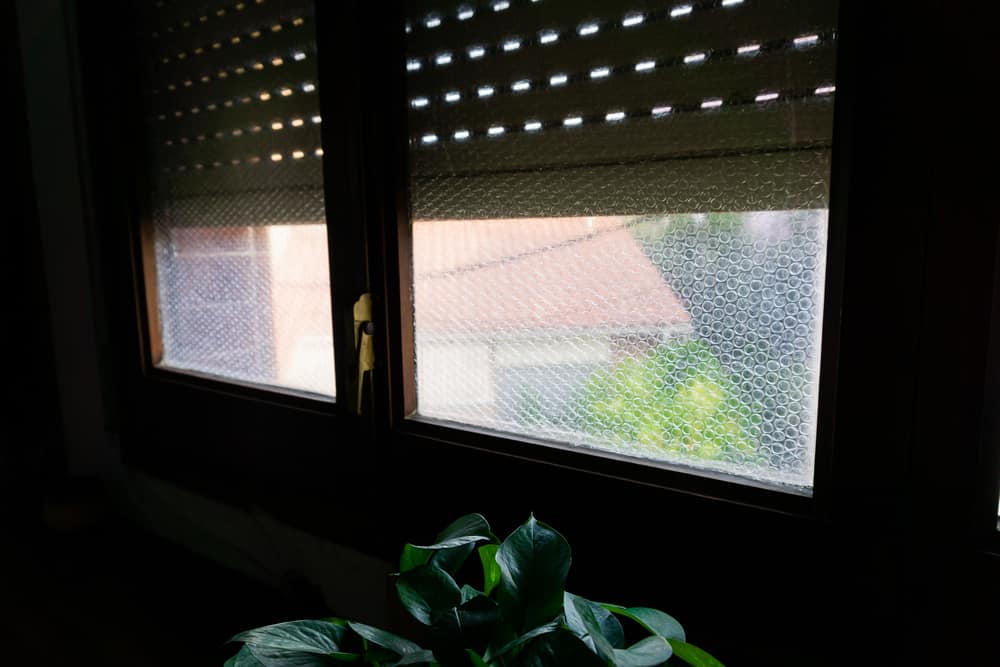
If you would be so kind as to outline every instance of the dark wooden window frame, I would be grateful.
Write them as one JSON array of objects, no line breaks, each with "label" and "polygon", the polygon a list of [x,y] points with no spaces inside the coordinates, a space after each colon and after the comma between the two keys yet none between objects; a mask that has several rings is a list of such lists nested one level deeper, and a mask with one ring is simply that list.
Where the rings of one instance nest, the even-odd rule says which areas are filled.
[{"label": "dark wooden window frame", "polygon": [[[410,310],[409,239],[406,166],[405,81],[397,62],[402,62],[402,40],[391,31],[403,22],[401,11],[390,22],[384,7],[376,15],[352,2],[332,10],[320,2],[317,12],[324,154],[324,167],[335,339],[338,396],[351,398],[335,404],[284,391],[159,368],[156,363],[161,355],[150,222],[142,218],[141,207],[134,203],[128,227],[134,300],[133,349],[140,349],[139,361],[131,370],[137,397],[152,387],[183,403],[183,393],[231,401],[243,399],[279,412],[322,415],[331,423],[351,423],[353,436],[370,439],[377,434],[384,450],[419,442],[431,447],[456,446],[646,485],[804,516],[820,516],[831,470],[842,278],[846,222],[845,171],[839,148],[851,140],[839,129],[835,147],[824,323],[816,474],[812,498],[737,478],[674,466],[652,467],[611,455],[594,454],[473,429],[457,429],[407,417],[415,408],[412,314]],[[377,371],[374,396],[366,394],[367,418],[359,421],[351,414],[355,388],[352,305],[358,295],[371,289],[380,308],[379,330],[384,362]],[[838,127],[852,125],[841,120],[849,111],[850,86],[839,83],[837,106]],[[375,38],[384,48],[373,50],[362,41]],[[370,27],[364,31],[344,30],[352,22]],[[142,183],[132,191],[131,201],[140,202]],[[125,161],[141,161],[142,155],[125,153]],[[137,108],[138,100],[132,95],[126,108]],[[126,124],[133,132],[140,132],[135,123]],[[363,99],[362,105],[343,103]]]},{"label": "dark wooden window frame", "polygon": [[838,81],[824,309],[815,476],[811,495],[749,480],[676,465],[652,466],[609,453],[593,452],[522,436],[506,435],[474,427],[454,427],[413,416],[416,408],[415,350],[412,314],[411,235],[408,196],[405,72],[398,64],[405,61],[400,27],[405,20],[401,12],[390,22],[380,7],[380,17],[370,14],[361,25],[378,26],[362,38],[380,44],[380,49],[359,63],[366,81],[378,81],[361,96],[368,106],[364,115],[372,127],[365,135],[369,152],[379,156],[378,163],[384,166],[368,182],[377,186],[386,205],[369,222],[373,235],[379,235],[384,263],[378,266],[375,283],[384,306],[383,358],[388,360],[380,379],[389,389],[378,407],[394,447],[468,448],[526,462],[557,466],[606,477],[802,516],[820,517],[825,513],[831,474],[835,416],[841,301],[847,221],[847,173],[844,147],[851,143],[849,115],[854,107],[850,82]]},{"label": "dark wooden window frame", "polygon": [[997,237],[992,298],[993,305],[989,326],[990,338],[982,414],[982,435],[978,459],[980,473],[978,477],[980,493],[977,497],[976,512],[973,522],[973,530],[979,537],[980,544],[988,552],[1000,556],[1000,517],[997,512],[1000,501],[1000,236]]}]

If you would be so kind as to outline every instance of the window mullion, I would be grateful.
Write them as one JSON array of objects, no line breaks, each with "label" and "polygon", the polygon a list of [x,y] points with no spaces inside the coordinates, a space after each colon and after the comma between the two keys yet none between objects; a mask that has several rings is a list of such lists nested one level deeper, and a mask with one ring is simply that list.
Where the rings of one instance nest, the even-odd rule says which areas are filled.
[{"label": "window mullion", "polygon": [[316,8],[319,66],[320,102],[324,121],[322,130],[324,183],[331,276],[331,296],[333,300],[335,354],[340,415],[347,416],[356,412],[357,396],[357,369],[353,308],[360,295],[369,291],[366,230],[363,222],[365,218],[364,147],[362,139],[362,74],[360,70],[357,31],[357,5],[351,2],[333,4],[318,2]]}]

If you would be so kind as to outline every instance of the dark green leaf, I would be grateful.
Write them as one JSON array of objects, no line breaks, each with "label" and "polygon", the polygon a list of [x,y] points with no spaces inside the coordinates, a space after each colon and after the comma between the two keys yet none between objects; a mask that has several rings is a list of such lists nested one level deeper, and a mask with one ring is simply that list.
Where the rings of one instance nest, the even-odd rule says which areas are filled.
[{"label": "dark green leaf", "polygon": [[412,616],[425,625],[431,625],[435,616],[462,603],[462,593],[455,581],[449,574],[432,563],[425,563],[399,575],[396,581],[397,592],[403,605]]},{"label": "dark green leaf", "polygon": [[627,617],[637,622],[648,631],[655,635],[671,640],[675,639],[685,641],[685,631],[678,621],[664,612],[651,608],[639,607],[625,608],[617,605],[607,604],[602,604],[603,607],[616,614]]},{"label": "dark green leaf", "polygon": [[407,665],[422,664],[428,664],[433,663],[435,659],[433,653],[428,650],[422,650],[422,651],[409,654],[402,656],[400,660],[392,664],[392,667]]},{"label": "dark green leaf", "polygon": [[604,636],[614,648],[625,648],[625,638],[624,631],[621,624],[615,616],[599,605],[594,605],[594,612]]},{"label": "dark green leaf", "polygon": [[653,667],[665,663],[672,655],[671,644],[664,638],[657,636],[652,636],[642,640],[627,649],[614,649],[614,664],[618,667]]},{"label": "dark green leaf", "polygon": [[512,626],[522,631],[545,624],[562,612],[564,587],[571,561],[571,551],[568,543],[560,534],[531,516],[527,522],[513,532],[499,548],[496,557],[501,573],[498,595],[501,613]]},{"label": "dark green leaf", "polygon": [[456,547],[446,548],[434,552],[431,560],[436,565],[445,571],[455,576],[477,545],[473,542],[470,542]]},{"label": "dark green leaf", "polygon": [[241,633],[233,637],[231,641],[241,641],[254,646],[263,646],[278,649],[324,654],[334,653],[340,651],[344,636],[344,628],[332,622],[319,620],[298,620],[266,626]]},{"label": "dark green leaf", "polygon": [[224,663],[224,667],[265,667],[253,654],[250,650],[249,646],[243,645],[237,653]]},{"label": "dark green leaf", "polygon": [[434,544],[428,545],[411,545],[414,549],[431,551],[451,549],[480,541],[490,541],[493,537],[488,523],[482,515],[476,514],[468,514],[454,521],[439,533]]},{"label": "dark green leaf", "polygon": [[579,638],[606,663],[613,661],[614,648],[604,635],[601,625],[598,621],[595,609],[603,609],[598,605],[584,598],[568,593],[564,593],[564,612],[568,629]]},{"label": "dark green leaf", "polygon": [[338,664],[332,656],[302,651],[293,651],[266,646],[247,644],[246,647],[264,667],[327,667]]},{"label": "dark green leaf", "polygon": [[693,667],[724,667],[724,665],[712,656],[703,650],[695,646],[680,640],[671,640],[671,644],[675,655],[689,665]]},{"label": "dark green leaf", "polygon": [[555,632],[560,628],[559,624],[556,620],[533,629],[509,642],[495,652],[488,650],[484,657],[487,662],[492,663],[501,657],[525,645],[536,637]]},{"label": "dark green leaf", "polygon": [[607,667],[608,663],[604,662],[597,656],[576,636],[565,630],[558,631],[538,637],[529,642],[510,664],[514,667]]},{"label": "dark green leaf", "polygon": [[462,586],[461,590],[462,600],[463,604],[468,601],[476,597],[485,595],[480,591],[479,591],[473,587],[466,584]]},{"label": "dark green leaf", "polygon": [[490,537],[482,535],[468,535],[455,537],[441,542],[430,545],[408,545],[415,549],[429,551],[450,549],[481,541],[488,541]]},{"label": "dark green leaf", "polygon": [[[365,624],[350,622],[349,627],[356,633],[369,642],[397,654],[401,660],[400,664],[412,664],[416,662],[428,662],[434,659],[432,653],[423,649],[418,645],[411,641],[388,632]],[[409,662],[402,662],[402,660],[409,660]]]},{"label": "dark green leaf", "polygon": [[439,533],[435,542],[445,542],[454,538],[472,535],[490,536],[492,533],[488,522],[481,514],[474,513],[463,516],[455,520]]},{"label": "dark green leaf", "polygon": [[489,667],[482,657],[474,651],[468,648],[466,652],[469,658],[472,667]]},{"label": "dark green leaf", "polygon": [[[601,629],[601,633],[613,648],[624,648],[625,640],[623,628],[617,618],[601,605],[588,600],[591,609]],[[570,613],[566,608],[569,598],[584,599],[566,592],[567,598],[564,598],[564,612],[567,617],[567,624],[574,633],[581,636],[574,624],[575,618],[571,617]]]},{"label": "dark green leaf", "polygon": [[441,614],[435,619],[434,628],[444,634],[452,637],[453,642],[458,642],[460,646],[464,647],[485,645],[489,641],[498,617],[497,605],[494,601],[484,595],[478,595],[460,605]]},{"label": "dark green leaf", "polygon": [[427,562],[433,554],[433,552],[421,549],[410,544],[405,544],[400,558],[399,571],[403,573]]},{"label": "dark green leaf", "polygon": [[501,577],[501,571],[496,559],[496,555],[499,548],[498,544],[489,544],[478,547],[478,553],[482,564],[484,580],[484,585],[483,590],[485,595],[490,595],[494,588],[499,584]]},{"label": "dark green leaf", "polygon": [[441,569],[454,575],[475,548],[475,542],[490,541],[495,539],[485,518],[478,514],[468,514],[453,522],[438,535],[434,544],[428,545],[405,545],[400,564],[400,571],[404,572],[432,559]]},{"label": "dark green leaf", "polygon": [[364,664],[380,665],[389,664],[397,660],[399,656],[394,652],[379,646],[366,642],[364,654]]}]

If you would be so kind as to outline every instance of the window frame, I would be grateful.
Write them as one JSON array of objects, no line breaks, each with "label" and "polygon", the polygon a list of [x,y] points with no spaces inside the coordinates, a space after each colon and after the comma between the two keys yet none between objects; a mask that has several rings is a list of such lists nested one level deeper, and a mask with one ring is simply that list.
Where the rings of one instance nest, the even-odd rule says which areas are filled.
[{"label": "window frame", "polygon": [[976,502],[977,510],[974,521],[974,529],[983,550],[1000,557],[1000,233],[996,239],[995,261],[993,270],[992,303],[989,326],[989,349],[984,383],[981,438],[978,455],[978,490]]},{"label": "window frame", "polygon": [[[375,460],[370,415],[358,419],[353,402],[156,366],[157,350],[155,265],[149,262],[152,245],[151,222],[141,206],[146,192],[143,171],[128,168],[144,161],[141,141],[121,141],[122,136],[141,137],[141,93],[136,63],[117,54],[131,52],[132,16],[128,0],[102,7],[82,8],[77,17],[81,63],[81,105],[86,111],[86,135],[92,145],[104,147],[87,155],[87,166],[95,176],[91,194],[95,219],[107,220],[107,224],[93,224],[102,259],[101,279],[114,352],[107,349],[118,421],[110,426],[121,435],[121,457],[126,465],[210,497],[239,506],[258,503],[273,510],[291,524],[332,538],[333,530],[317,507],[329,497],[328,480],[315,471],[345,466],[372,471]],[[328,255],[330,267],[337,397],[350,397],[354,391],[353,302],[368,286],[364,244],[365,227],[332,222],[362,218],[364,206],[360,184],[349,160],[323,160]],[[325,118],[320,134],[325,154],[359,155],[349,123],[356,121],[353,106],[342,104],[335,86],[319,86],[320,102]],[[340,79],[341,68],[335,48],[351,32],[349,23],[329,15],[318,61],[318,81]],[[370,544],[377,552],[384,541],[359,519],[336,526],[337,538],[349,544]],[[361,479],[338,479],[339,491],[365,497],[370,493]],[[280,488],[280,479],[290,477],[302,480],[294,493]],[[310,497],[317,508],[307,512]],[[317,2],[317,24],[323,6]],[[103,66],[116,61],[117,69]],[[327,69],[338,76],[324,76]]]},{"label": "window frame", "polygon": [[401,36],[405,18],[401,3],[394,3],[396,14],[390,18],[382,7],[378,21],[374,15],[361,25],[398,26],[398,31],[372,28],[367,39],[395,48],[384,48],[362,63],[365,79],[382,81],[376,103],[368,106],[365,116],[374,128],[368,132],[382,138],[379,163],[399,165],[390,172],[384,199],[394,214],[369,223],[381,237],[386,258],[378,281],[381,301],[386,304],[383,355],[387,363],[381,380],[392,389],[381,405],[380,413],[386,415],[394,448],[420,446],[465,448],[543,465],[552,465],[678,492],[803,516],[818,518],[826,514],[832,470],[840,331],[848,210],[847,202],[848,176],[846,151],[851,141],[852,91],[850,81],[841,81],[840,71],[851,50],[845,55],[838,40],[837,95],[835,99],[830,198],[820,368],[814,476],[811,493],[674,463],[651,465],[608,452],[601,452],[519,435],[499,433],[471,425],[455,426],[416,416],[415,344],[412,316],[411,228],[410,223],[406,76],[399,64],[406,61]]},{"label": "window frame", "polygon": [[[157,365],[163,351],[159,310],[153,222],[141,204],[150,190],[146,170],[137,170],[124,178],[131,179],[130,216],[134,222],[127,224],[137,311],[141,374],[151,382],[179,383],[204,390],[287,407],[291,409],[338,413],[337,399],[281,386],[273,386]],[[347,225],[334,230],[329,220],[357,214],[348,192],[337,191],[331,184],[345,183],[344,175],[337,172],[340,161],[322,160],[326,218],[327,254],[334,339],[334,368],[350,368],[354,354],[340,342],[353,339],[350,323],[339,332],[336,325],[344,323],[340,311],[349,313],[357,294],[363,291],[350,277],[365,274],[358,268],[358,253],[341,252],[342,248],[358,244],[357,234]],[[126,89],[123,101],[126,111],[120,118],[130,137],[142,137],[142,92],[139,83]],[[328,122],[321,125],[320,132],[324,152],[340,149],[347,133],[330,132]],[[336,379],[336,396],[349,396],[353,386],[348,373],[338,373]],[[134,164],[144,164],[147,160],[140,142],[134,142],[124,158]],[[321,108],[339,110],[342,105],[332,103],[331,97],[319,87]],[[134,20],[123,1],[117,16],[124,27]],[[137,63],[130,63],[129,72],[134,83],[143,80]],[[334,277],[335,266],[347,267],[337,281]],[[317,69],[322,70],[324,60],[318,59]],[[319,23],[317,19],[316,39],[319,44]],[[346,119],[335,118],[339,127]],[[317,82],[322,78],[322,71],[317,71]],[[134,45],[128,41],[125,47],[134,49]]]},{"label": "window frame", "polygon": [[[571,469],[583,473],[805,517],[821,518],[827,513],[832,464],[847,220],[847,161],[843,154],[850,143],[851,85],[840,76],[844,59],[842,35],[838,45],[838,89],[834,113],[834,132],[814,477],[811,493],[679,464],[649,465],[611,453],[583,450],[524,436],[502,434],[475,427],[453,427],[431,420],[410,417],[416,405],[410,263],[408,145],[405,74],[398,63],[405,60],[402,39],[403,2],[373,10],[351,1],[334,11],[321,2],[316,8],[319,96],[324,122],[321,130],[324,154],[323,169],[338,396],[346,400],[309,396],[294,390],[259,385],[155,366],[157,351],[161,349],[157,329],[155,266],[150,262],[153,242],[150,221],[141,217],[142,180],[132,176],[132,223],[127,224],[137,321],[132,328],[138,337],[140,390],[156,385],[177,387],[179,401],[188,389],[202,398],[217,396],[251,402],[302,414],[321,413],[348,424],[367,441],[385,439],[389,457],[398,457],[400,449],[417,444],[483,451],[516,460]],[[365,391],[367,417],[358,421],[352,407],[357,390],[352,307],[355,299],[364,291],[374,294],[380,355],[373,392]],[[131,91],[127,128],[135,134],[141,130],[134,110],[140,108],[138,91]],[[129,153],[133,162],[142,163],[142,150],[134,145]],[[353,97],[361,102],[356,107],[342,102]],[[366,27],[352,32],[345,27],[352,24]],[[385,46],[373,53],[371,42]]]},{"label": "window frame", "polygon": [[[200,400],[245,400],[248,405],[266,405],[292,422],[319,413],[329,420],[331,431],[342,430],[363,441],[363,454],[347,456],[354,461],[398,460],[406,448],[415,446],[484,452],[532,464],[572,469],[585,475],[623,480],[675,492],[823,520],[831,518],[836,496],[843,496],[845,487],[865,475],[835,470],[835,458],[853,449],[836,434],[843,421],[838,399],[846,266],[859,249],[848,241],[854,215],[847,209],[856,149],[866,137],[854,129],[858,119],[855,86],[865,59],[861,19],[841,3],[827,258],[814,484],[811,498],[707,471],[614,460],[615,456],[573,451],[523,438],[408,418],[415,404],[412,313],[408,305],[410,285],[406,107],[403,42],[390,26],[404,23],[402,2],[373,10],[354,0],[334,10],[319,2],[316,9],[320,101],[326,122],[322,128],[324,184],[331,269],[336,368],[338,396],[353,398],[355,369],[351,307],[359,294],[369,290],[375,299],[379,359],[373,392],[366,393],[366,416],[358,420],[348,399],[332,402],[285,391],[157,368],[152,362],[156,342],[150,337],[149,300],[143,257],[150,244],[138,211],[142,189],[131,172],[116,165],[138,160],[135,146],[115,152],[118,164],[108,167],[116,198],[127,192],[129,210],[104,202],[119,224],[105,229],[104,244],[118,250],[107,255],[128,258],[111,271],[117,303],[128,304],[117,310],[119,327],[132,332],[126,345],[138,354],[116,366],[124,404],[135,406],[150,402],[143,395],[151,386],[174,396],[179,405]],[[137,115],[138,90],[126,87],[124,111],[116,125],[138,133]],[[99,12],[81,12],[81,20],[101,21]],[[90,129],[94,136],[113,136],[108,127]],[[358,104],[343,104],[345,90],[356,97]],[[316,432],[318,442],[330,439],[322,428]],[[102,56],[89,53],[86,62],[100,61]],[[127,26],[125,11],[115,20]],[[339,88],[323,83],[337,80]]]}]

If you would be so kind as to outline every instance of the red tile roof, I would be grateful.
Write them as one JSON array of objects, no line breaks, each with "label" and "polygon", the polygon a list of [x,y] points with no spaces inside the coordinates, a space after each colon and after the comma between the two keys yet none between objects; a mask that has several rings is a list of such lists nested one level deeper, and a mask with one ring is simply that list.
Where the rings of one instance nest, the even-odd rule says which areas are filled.
[{"label": "red tile roof", "polygon": [[457,332],[516,331],[547,329],[596,329],[620,330],[677,327],[690,321],[679,299],[634,239],[622,217],[495,220],[454,220],[416,221],[413,226],[416,325],[425,332],[453,329]]}]

